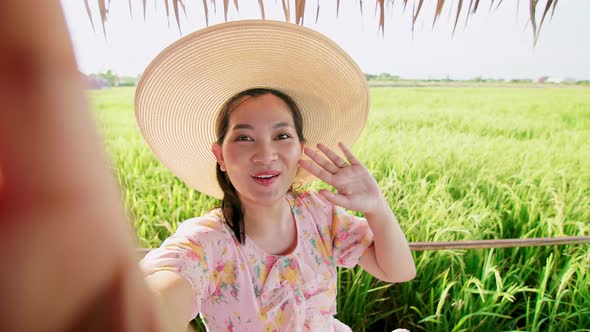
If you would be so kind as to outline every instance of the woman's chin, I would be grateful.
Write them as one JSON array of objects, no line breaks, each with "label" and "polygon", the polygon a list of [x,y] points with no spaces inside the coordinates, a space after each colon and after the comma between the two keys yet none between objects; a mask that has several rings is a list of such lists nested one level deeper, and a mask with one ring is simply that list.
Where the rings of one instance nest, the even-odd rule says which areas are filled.
[{"label": "woman's chin", "polygon": [[257,205],[272,205],[275,203],[283,200],[290,187],[291,186],[279,185],[278,184],[269,186],[267,185],[262,186],[258,185],[247,189],[249,190],[238,191],[238,195],[243,204],[247,202],[251,202]]}]

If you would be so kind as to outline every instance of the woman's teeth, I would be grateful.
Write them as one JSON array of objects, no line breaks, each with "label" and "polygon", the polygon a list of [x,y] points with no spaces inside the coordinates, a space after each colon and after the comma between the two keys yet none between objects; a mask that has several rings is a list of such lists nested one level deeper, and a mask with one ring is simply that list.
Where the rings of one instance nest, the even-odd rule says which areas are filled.
[{"label": "woman's teeth", "polygon": [[273,177],[275,177],[275,175],[264,175],[262,176],[254,176],[257,178],[265,179]]}]

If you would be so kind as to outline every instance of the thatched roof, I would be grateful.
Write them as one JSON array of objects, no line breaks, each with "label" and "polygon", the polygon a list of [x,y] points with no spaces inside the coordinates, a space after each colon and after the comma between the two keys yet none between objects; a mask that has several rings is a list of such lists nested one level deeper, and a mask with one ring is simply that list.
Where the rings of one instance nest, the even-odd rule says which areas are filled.
[{"label": "thatched roof", "polygon": [[[543,24],[549,11],[553,17],[558,0],[545,0],[544,5],[539,4],[540,0],[528,0],[529,19],[533,33],[533,40],[536,45]],[[459,18],[462,13],[468,16],[475,14],[480,7],[480,0],[459,0],[455,1],[437,0],[433,20],[433,27],[445,6],[456,7],[453,31],[455,31]],[[306,4],[312,1],[300,0],[294,0],[295,7],[291,8],[291,0],[281,0],[285,21],[303,24]],[[94,24],[92,20],[92,11],[88,1],[94,1],[98,4],[103,30],[106,36],[105,24],[109,11],[110,0],[84,0],[88,16],[94,29]],[[153,0],[153,2],[163,1],[165,5],[165,10],[168,17],[173,13],[177,24],[180,28],[179,14],[182,9],[186,16],[185,0]],[[384,34],[385,20],[385,6],[393,5],[394,0],[375,0],[378,11],[380,32]],[[413,9],[406,12],[412,17],[412,30],[423,7],[425,0],[413,0],[410,5]],[[208,26],[209,12],[209,6],[216,7],[218,0],[202,0],[206,23]],[[230,0],[222,0],[225,20],[227,21],[227,15],[230,5]],[[261,18],[265,20],[264,0],[258,0]],[[503,0],[490,0],[489,9],[496,8],[502,4]],[[319,16],[320,8],[320,0],[313,2],[317,6],[316,13],[316,22]],[[146,11],[147,0],[142,0],[144,19]],[[359,0],[359,10],[362,15],[363,2],[368,0]],[[406,0],[401,0],[404,8],[404,12],[410,1]],[[239,7],[239,0],[233,0],[233,5],[237,10]],[[426,5],[434,5],[434,0],[426,1]],[[340,0],[337,0],[336,12],[339,10]],[[540,22],[536,19],[540,12],[541,16]],[[128,0],[130,12],[132,1]],[[517,0],[516,11],[520,0]]]}]

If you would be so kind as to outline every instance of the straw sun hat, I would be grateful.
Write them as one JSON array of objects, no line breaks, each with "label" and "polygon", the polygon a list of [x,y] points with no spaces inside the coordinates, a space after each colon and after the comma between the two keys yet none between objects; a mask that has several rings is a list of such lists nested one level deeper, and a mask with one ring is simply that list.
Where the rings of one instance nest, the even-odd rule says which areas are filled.
[{"label": "straw sun hat", "polygon": [[[158,159],[179,178],[193,188],[210,196],[221,198],[223,194],[217,183],[215,173],[216,160],[210,148],[216,140],[215,123],[218,112],[225,102],[239,92],[253,88],[271,88],[289,95],[300,108],[303,119],[303,129],[306,145],[313,148],[320,142],[338,153],[337,143],[341,141],[350,147],[355,142],[364,127],[369,107],[368,85],[362,72],[355,62],[335,43],[318,32],[295,24],[264,20],[247,20],[219,24],[197,31],[178,40],[161,52],[147,67],[138,84],[135,97],[135,113],[140,130],[145,140]],[[304,185],[314,177],[300,169],[295,181]]]}]

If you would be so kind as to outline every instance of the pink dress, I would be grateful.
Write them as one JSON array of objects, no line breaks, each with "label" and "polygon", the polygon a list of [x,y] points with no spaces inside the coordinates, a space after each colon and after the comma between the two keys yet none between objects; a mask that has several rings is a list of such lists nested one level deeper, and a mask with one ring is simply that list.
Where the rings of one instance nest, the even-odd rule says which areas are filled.
[{"label": "pink dress", "polygon": [[230,228],[223,223],[220,210],[216,209],[201,217],[187,220],[180,225],[176,233],[165,241],[161,247],[150,252],[139,264],[147,275],[164,270],[176,272],[192,285],[194,293],[193,315],[200,314],[209,331],[351,331],[348,327],[333,317],[336,312],[337,272],[336,267],[354,267],[371,243],[373,235],[365,219],[350,215],[344,209],[334,206],[314,191],[287,195],[297,227],[297,246],[290,254],[281,256],[265,254],[254,242],[247,237],[244,245],[239,244]]}]

